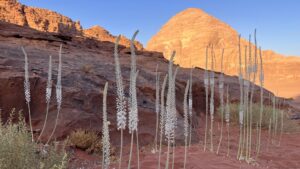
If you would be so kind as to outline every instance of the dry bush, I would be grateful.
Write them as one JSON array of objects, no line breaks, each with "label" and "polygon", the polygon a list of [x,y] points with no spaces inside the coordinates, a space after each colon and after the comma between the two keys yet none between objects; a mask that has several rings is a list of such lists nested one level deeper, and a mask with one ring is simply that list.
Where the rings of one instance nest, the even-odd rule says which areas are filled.
[{"label": "dry bush", "polygon": [[[95,131],[88,131],[83,129],[79,129],[74,131],[72,131],[67,140],[67,146],[70,146],[78,148],[85,151],[89,153],[94,153],[101,154],[102,152],[102,143],[101,139]],[[111,150],[111,155],[115,155],[116,154],[116,150],[115,147],[111,147],[110,152]]]},{"label": "dry bush", "polygon": [[67,162],[67,156],[65,152],[56,150],[53,146],[48,146],[47,148],[41,147],[36,143],[32,141],[30,133],[28,133],[27,129],[26,124],[23,117],[19,113],[18,122],[13,124],[14,115],[12,112],[7,124],[0,124],[0,169],[16,169],[20,168],[33,169],[61,169],[66,168]]},{"label": "dry bush", "polygon": [[90,73],[92,73],[93,67],[93,66],[89,64],[86,64],[81,67],[81,71],[87,74]]},{"label": "dry bush", "polygon": [[96,132],[92,131],[88,131],[83,129],[79,129],[72,132],[71,133],[68,138],[67,143],[68,146],[73,146],[80,149],[84,150],[90,153],[94,152],[97,153],[98,153],[102,151],[102,144],[101,140],[98,136]]}]

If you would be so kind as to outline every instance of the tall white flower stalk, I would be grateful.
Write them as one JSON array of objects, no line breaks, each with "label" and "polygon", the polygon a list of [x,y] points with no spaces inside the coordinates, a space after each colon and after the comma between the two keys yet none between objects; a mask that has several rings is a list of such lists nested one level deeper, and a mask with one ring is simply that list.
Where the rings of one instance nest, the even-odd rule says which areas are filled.
[{"label": "tall white flower stalk", "polygon": [[156,99],[155,104],[156,120],[156,131],[154,143],[155,148],[154,149],[156,153],[157,149],[158,135],[159,125],[159,113],[160,109],[159,102],[159,98],[160,86],[159,88],[160,80],[160,74],[158,72],[158,64],[156,67]]},{"label": "tall white flower stalk", "polygon": [[243,136],[243,129],[244,111],[244,83],[242,67],[242,61],[241,46],[240,42],[241,38],[241,35],[239,35],[239,42],[238,46],[239,50],[239,78],[240,92],[240,96],[239,113],[239,141],[238,148],[237,159],[239,159],[241,155],[242,150]]},{"label": "tall white flower stalk", "polygon": [[226,93],[226,103],[225,114],[225,118],[227,129],[227,156],[229,156],[230,144],[230,129],[229,131],[230,127],[229,129],[230,121],[230,113],[229,98],[229,94],[228,89],[229,91],[229,86],[227,86]]},{"label": "tall white flower stalk", "polygon": [[272,128],[271,130],[272,124],[272,117],[269,118],[268,132],[267,148],[267,151],[269,151],[269,147],[271,143],[270,144],[271,140],[271,136]]},{"label": "tall white flower stalk", "polygon": [[37,140],[39,141],[41,136],[42,136],[45,129],[48,117],[49,108],[52,92],[52,57],[50,54],[49,58],[48,75],[48,77],[46,89],[46,103],[47,103],[45,119],[43,125],[41,132]]},{"label": "tall white flower stalk", "polygon": [[193,118],[192,120],[193,114],[193,95],[192,91],[193,79],[193,68],[191,68],[190,71],[190,77],[189,90],[188,105],[188,111],[190,124],[189,129],[189,148],[191,145],[192,136],[192,132]]},{"label": "tall white flower stalk", "polygon": [[176,111],[175,99],[175,94],[173,89],[173,83],[175,83],[175,81],[173,79],[173,65],[175,54],[176,54],[174,50],[169,60],[168,75],[168,84],[167,99],[166,103],[165,130],[165,136],[167,140],[168,146],[167,151],[167,155],[165,169],[167,169],[169,168],[169,164],[170,146],[171,142],[173,143],[175,135],[174,137],[174,134],[175,128],[174,113],[176,117],[176,112],[175,113],[174,110],[174,106]]},{"label": "tall white flower stalk", "polygon": [[176,67],[175,71],[173,75],[172,92],[172,97],[173,99],[171,100],[175,103],[172,104],[174,105],[172,110],[173,114],[172,113],[173,117],[172,115],[174,125],[173,132],[172,130],[174,136],[172,142],[173,149],[172,156],[172,169],[174,169],[175,159],[175,146],[176,148],[175,140],[176,134],[175,134],[177,126],[177,117],[176,102],[175,104],[176,98],[176,93],[175,84],[176,78],[178,71],[179,67]]},{"label": "tall white flower stalk", "polygon": [[24,77],[24,91],[26,103],[28,108],[29,120],[30,130],[31,132],[32,142],[34,142],[33,130],[32,125],[31,113],[30,104],[31,99],[30,90],[29,71],[28,73],[28,59],[27,54],[24,48],[22,46],[21,48],[24,55],[25,62],[24,67],[25,74],[24,75],[25,79]]},{"label": "tall white flower stalk", "polygon": [[249,94],[251,95],[250,89],[251,87],[251,69],[252,65],[251,56],[251,35],[249,35],[249,39],[248,44],[249,42],[248,51],[249,52],[248,59],[247,72],[246,76],[247,74],[246,97],[247,95],[246,104],[247,108],[246,109],[246,137],[245,154],[245,160],[248,161],[249,157],[249,152],[250,132],[250,112],[251,108],[250,107],[250,103]]},{"label": "tall white flower stalk", "polygon": [[124,94],[123,78],[122,77],[120,65],[118,50],[118,47],[120,39],[120,35],[119,35],[116,40],[114,50],[115,69],[116,78],[117,90],[116,109],[117,107],[117,129],[121,131],[120,146],[120,152],[119,165],[119,169],[121,169],[123,152],[123,132],[126,128],[126,102]]},{"label": "tall white flower stalk", "polygon": [[60,45],[59,56],[58,74],[57,76],[56,93],[57,109],[57,115],[55,120],[55,124],[51,134],[46,144],[50,144],[49,143],[54,134],[58,123],[59,115],[61,110],[62,98],[62,86],[61,82],[62,66],[62,59],[61,61],[62,55],[62,45]]},{"label": "tall white flower stalk", "polygon": [[188,117],[189,119],[188,110],[188,106],[187,104],[188,100],[187,100],[189,88],[189,81],[188,79],[186,86],[184,96],[183,102],[184,118],[184,132],[185,142],[185,146],[184,163],[184,169],[186,168],[187,152],[188,140],[189,132],[189,128]]},{"label": "tall white flower stalk", "polygon": [[204,145],[204,151],[206,151],[207,142],[207,138],[208,122],[208,109],[209,111],[208,102],[208,97],[209,93],[208,93],[209,88],[209,84],[208,67],[208,52],[209,46],[207,46],[206,49],[206,54],[205,58],[206,57],[205,65],[204,80],[205,91],[206,99],[206,104],[205,108],[206,106],[205,116],[206,114],[205,119],[205,128]]},{"label": "tall white flower stalk", "polygon": [[264,82],[264,77],[263,60],[262,55],[261,48],[259,49],[260,65],[260,109],[259,124],[259,128],[257,149],[256,152],[257,150],[256,157],[258,158],[260,152],[261,140],[261,134],[262,120],[262,116],[264,109],[264,96],[263,92]]},{"label": "tall white flower stalk", "polygon": [[214,50],[212,46],[212,51],[211,64],[210,79],[210,86],[211,90],[210,101],[210,118],[211,122],[209,123],[211,123],[210,130],[210,151],[213,152],[213,130],[214,114],[214,91],[215,81],[214,77],[215,79],[214,68],[215,68],[214,61],[215,57],[214,54]]},{"label": "tall white flower stalk", "polygon": [[[254,49],[254,56],[253,61],[251,61],[250,69],[249,71],[251,75],[252,73],[252,80],[250,100],[250,112],[249,114],[250,118],[249,127],[250,125],[249,134],[249,147],[248,156],[248,160],[251,160],[252,142],[252,133],[253,115],[253,103],[254,91],[255,85],[254,85],[256,81],[257,67],[257,46],[256,33],[256,29],[254,32],[254,38],[255,44]],[[251,50],[251,43],[249,43],[249,46]],[[250,55],[251,57],[251,52]]]},{"label": "tall white flower stalk", "polygon": [[248,146],[246,142],[247,142],[248,127],[247,118],[249,105],[248,102],[249,102],[248,99],[249,91],[248,93],[249,85],[249,75],[248,71],[247,50],[248,49],[246,45],[245,47],[245,61],[244,67],[245,71],[244,76],[245,77],[243,81],[244,82],[243,87],[244,91],[243,97],[244,95],[243,102],[243,114],[240,114],[240,118],[239,119],[240,123],[242,123],[243,127],[243,136],[241,145],[241,149],[240,153],[239,160],[244,160],[246,156],[247,152],[247,146]]},{"label": "tall white flower stalk", "polygon": [[102,169],[108,169],[110,164],[110,145],[109,128],[109,122],[107,119],[107,96],[108,84],[106,81],[103,93],[103,119],[102,136]]},{"label": "tall white flower stalk", "polygon": [[219,76],[219,88],[220,100],[221,106],[220,110],[221,116],[221,130],[219,142],[217,150],[217,152],[215,153],[219,154],[220,147],[222,142],[223,136],[223,131],[224,115],[224,79],[223,62],[224,58],[223,57],[224,53],[224,49],[222,50],[221,61],[221,74]]},{"label": "tall white flower stalk", "polygon": [[130,83],[130,94],[129,105],[129,118],[128,123],[129,132],[131,135],[131,140],[130,153],[128,165],[128,169],[132,168],[131,167],[132,152],[133,146],[133,141],[134,133],[136,133],[137,145],[137,157],[138,169],[140,168],[139,161],[139,157],[138,138],[138,109],[137,100],[136,85],[136,81],[138,73],[138,71],[136,71],[136,57],[135,50],[134,41],[138,33],[138,31],[136,31],[133,36],[130,43],[131,55],[131,64]]},{"label": "tall white flower stalk", "polygon": [[161,90],[161,93],[160,98],[161,96],[160,103],[161,101],[160,107],[161,105],[160,112],[160,139],[159,152],[158,169],[160,169],[161,165],[160,167],[161,157],[162,141],[164,132],[165,118],[166,114],[165,116],[166,111],[165,113],[166,107],[165,108],[165,103],[164,99],[165,101],[164,95],[165,97],[165,91],[168,75],[166,75],[163,82]]}]

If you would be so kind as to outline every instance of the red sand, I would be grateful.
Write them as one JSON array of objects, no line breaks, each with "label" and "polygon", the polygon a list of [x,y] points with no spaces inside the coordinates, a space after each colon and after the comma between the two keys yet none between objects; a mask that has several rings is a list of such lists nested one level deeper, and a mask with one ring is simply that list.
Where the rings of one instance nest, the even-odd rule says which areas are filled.
[{"label": "red sand", "polygon": [[[237,149],[237,142],[238,134],[237,130],[232,129],[231,133],[232,133],[230,140],[231,141],[230,148],[230,153],[229,157],[226,156],[227,150],[227,136],[226,129],[223,136],[223,140],[219,155],[208,151],[204,152],[202,142],[199,144],[194,144],[189,148],[186,169],[233,169],[237,168],[242,169],[255,169],[259,168],[280,169],[300,169],[300,133],[288,134],[283,134],[280,146],[274,145],[278,143],[278,137],[273,145],[268,142],[268,135],[266,131],[262,134],[262,144],[260,158],[249,164],[244,161],[240,161],[236,159]],[[96,169],[101,168],[101,156],[89,155],[84,152],[77,151],[72,161],[70,168],[78,168],[83,167],[86,169]],[[151,153],[151,147],[140,147],[140,169],[158,169],[158,153]],[[177,146],[175,152],[175,169],[183,168],[184,152],[184,146]],[[125,146],[124,152],[122,168],[127,168],[129,146]],[[166,146],[163,146],[161,165],[161,168],[164,169],[166,154]],[[132,168],[135,169],[137,168],[136,150],[134,148],[133,153]],[[219,133],[216,133],[214,140],[214,148],[216,152]],[[114,160],[109,168],[118,168],[118,161]],[[252,153],[253,159],[255,156],[255,152]],[[253,151],[255,148],[255,141],[254,142]],[[255,135],[255,131],[253,131],[253,135]],[[170,158],[170,162],[172,162],[172,158]],[[118,158],[118,153],[116,155]],[[255,140],[255,137],[252,139]]]}]

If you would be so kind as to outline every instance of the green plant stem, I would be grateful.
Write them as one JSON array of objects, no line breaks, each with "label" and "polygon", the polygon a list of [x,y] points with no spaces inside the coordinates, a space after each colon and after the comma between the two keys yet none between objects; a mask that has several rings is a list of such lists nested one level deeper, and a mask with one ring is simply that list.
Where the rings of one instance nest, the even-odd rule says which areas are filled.
[{"label": "green plant stem", "polygon": [[223,94],[221,94],[221,129],[220,133],[221,131],[220,138],[216,154],[219,154],[219,151],[223,137],[223,124],[224,118],[223,120],[224,108],[224,103]]},{"label": "green plant stem", "polygon": [[267,148],[267,152],[269,150],[269,146],[272,138],[270,137],[272,137],[271,134],[272,130],[271,132],[272,128],[271,124],[272,126],[272,120],[270,116],[269,122],[268,131],[268,139]]},{"label": "green plant stem", "polygon": [[119,169],[121,169],[122,162],[123,148],[123,129],[121,129],[121,133],[120,146],[120,152],[119,165]]},{"label": "green plant stem", "polygon": [[283,131],[283,127],[284,123],[283,125],[284,121],[283,122],[284,114],[283,116],[284,112],[282,110],[281,112],[281,128],[279,142],[279,147],[281,144],[282,137]]},{"label": "green plant stem", "polygon": [[[160,163],[161,163],[162,137],[163,137],[163,132],[162,131],[160,132],[159,159],[158,159],[158,169],[160,169],[161,166]],[[162,128],[163,126],[160,127]],[[161,130],[163,130],[161,129]]]},{"label": "green plant stem", "polygon": [[185,145],[184,158],[184,169],[186,169],[187,153],[187,139],[185,136]]},{"label": "green plant stem", "polygon": [[203,85],[205,85],[205,89],[206,101],[206,105],[205,120],[205,129],[204,144],[204,151],[206,151],[207,142],[207,138],[208,122],[208,105],[209,107],[208,102],[208,93],[209,81],[207,69],[208,69],[208,47],[206,47],[206,60],[205,75],[205,81],[208,81]]},{"label": "green plant stem", "polygon": [[130,152],[128,164],[128,169],[131,169],[131,161],[132,157],[133,143],[134,133],[133,132],[135,131],[132,131],[131,135],[131,139]]},{"label": "green plant stem", "polygon": [[260,109],[259,126],[258,142],[257,147],[257,154],[256,158],[258,158],[260,152],[261,140],[261,136],[262,120],[262,115],[264,110],[263,106],[264,108],[263,102],[264,104],[263,91],[263,80],[264,82],[263,75],[264,75],[263,72],[263,61],[261,52],[261,48],[259,51],[260,59]]},{"label": "green plant stem", "polygon": [[[274,142],[275,142],[278,134],[277,132],[278,128],[278,115],[279,109],[275,108],[275,120],[274,133],[274,140],[275,138]],[[277,101],[276,103],[278,104]]]},{"label": "green plant stem", "polygon": [[210,134],[210,140],[211,142],[210,147],[210,151],[213,152],[213,119],[211,119],[211,123]]},{"label": "green plant stem", "polygon": [[156,131],[154,143],[155,148],[154,149],[156,153],[157,151],[157,145],[158,133],[159,119],[159,114],[157,111],[156,116]]},{"label": "green plant stem", "polygon": [[[254,64],[255,65],[251,64],[252,67],[251,68],[253,75],[253,77],[251,85],[251,89],[250,104],[250,123],[249,140],[249,145],[248,158],[251,158],[252,144],[252,131],[253,115],[253,101],[254,89],[255,85],[254,85],[256,81],[257,64],[257,49],[256,44],[257,46],[256,37],[256,29],[255,31],[254,37],[255,39],[255,47],[254,60]],[[249,54],[251,58],[251,47],[250,45],[252,44],[249,44],[250,48],[250,54]]]},{"label": "green plant stem", "polygon": [[170,139],[168,139],[167,153],[166,163],[165,168],[166,169],[170,168],[169,167],[169,163],[170,149]]},{"label": "green plant stem", "polygon": [[156,131],[154,143],[155,149],[154,147],[156,153],[157,151],[157,146],[158,138],[159,122],[159,79],[160,81],[158,71],[158,66],[157,64],[156,71],[156,100],[155,105],[156,103],[155,107],[156,105],[155,109],[156,107]]},{"label": "green plant stem", "polygon": [[172,153],[173,151],[172,156],[172,169],[174,169],[175,157],[175,146],[176,148],[175,143],[175,137],[173,143],[173,148]]},{"label": "green plant stem", "polygon": [[105,158],[104,151],[102,151],[102,169],[106,168],[104,166],[105,162]]},{"label": "green plant stem", "polygon": [[204,151],[206,151],[206,147],[207,137],[208,123],[208,87],[205,87],[206,97],[206,110],[205,125],[205,129],[204,144]]},{"label": "green plant stem", "polygon": [[192,114],[190,117],[189,133],[189,148],[191,145],[192,131]]},{"label": "green plant stem", "polygon": [[237,155],[237,159],[239,159],[241,154],[242,142],[242,138],[243,124],[241,124],[240,119],[240,114],[241,116],[240,112],[242,112],[244,108],[243,109],[244,88],[243,90],[244,83],[242,71],[242,62],[241,45],[240,41],[241,39],[241,35],[239,35],[239,41],[238,45],[239,53],[239,76],[240,92],[240,96],[239,113],[238,111],[239,116],[238,121],[240,126],[239,129],[240,130],[239,135],[240,136],[239,139],[238,150]]},{"label": "green plant stem", "polygon": [[31,114],[30,103],[27,103],[29,118],[30,130],[31,132],[32,142],[34,142],[34,138],[32,124]]},{"label": "green plant stem", "polygon": [[243,147],[243,128],[244,127],[240,126],[240,133],[239,144],[237,156],[237,158],[239,161],[243,153],[242,149]]},{"label": "green plant stem", "polygon": [[164,127],[165,119],[165,102],[164,98],[165,92],[166,83],[168,75],[166,75],[163,82],[161,92],[160,98],[161,96],[160,102],[161,100],[160,118],[161,116],[160,121],[160,139],[159,152],[158,169],[162,168],[161,167],[161,157],[162,143]]},{"label": "green plant stem", "polygon": [[137,159],[138,163],[137,161],[138,167],[138,169],[140,169],[140,161],[139,148],[139,141],[138,134],[138,130],[136,130],[136,139],[137,153]]},{"label": "green plant stem", "polygon": [[230,144],[230,129],[229,131],[230,127],[229,129],[229,123],[227,123],[227,135],[228,133],[227,138],[227,142],[228,140],[227,145],[227,158],[229,156]]},{"label": "green plant stem", "polygon": [[54,127],[50,136],[48,139],[47,143],[45,144],[49,144],[49,143],[55,132],[58,122],[59,115],[60,113],[60,109],[58,109],[56,118]]},{"label": "green plant stem", "polygon": [[40,140],[41,136],[42,136],[45,129],[48,117],[49,107],[50,102],[47,102],[46,113],[45,120],[44,121],[42,130],[37,140],[38,142]]},{"label": "green plant stem", "polygon": [[271,128],[273,128],[273,132],[270,133],[272,133],[272,137],[271,142],[273,145],[274,141],[273,139],[275,139],[275,123],[276,119],[275,121],[276,115],[276,105],[275,94],[273,97],[273,113],[272,124]]}]

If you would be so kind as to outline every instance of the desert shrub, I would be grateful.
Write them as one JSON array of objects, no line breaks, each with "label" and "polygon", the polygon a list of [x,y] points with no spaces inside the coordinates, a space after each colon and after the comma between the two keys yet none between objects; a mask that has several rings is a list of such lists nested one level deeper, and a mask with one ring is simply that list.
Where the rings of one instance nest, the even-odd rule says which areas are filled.
[{"label": "desert shrub", "polygon": [[283,119],[283,131],[286,133],[292,133],[296,132],[299,133],[300,131],[300,126],[297,121],[289,119],[286,113]]},{"label": "desert shrub", "polygon": [[[70,146],[78,148],[83,150],[89,153],[93,153],[102,154],[102,143],[101,139],[95,131],[90,131],[82,129],[78,129],[78,130],[73,131],[69,136],[66,141],[67,146]],[[116,153],[116,148],[112,146],[110,148],[111,156],[114,156]]]},{"label": "desert shrub", "polygon": [[98,136],[96,132],[92,131],[88,131],[83,129],[79,129],[72,132],[71,133],[68,138],[67,143],[68,146],[73,146],[80,149],[85,150],[89,152],[101,152],[102,146],[101,140]]},{"label": "desert shrub", "polygon": [[61,169],[66,168],[67,158],[67,154],[63,151],[58,150],[53,146],[48,146],[46,147],[38,144],[32,141],[30,133],[27,130],[26,124],[23,117],[19,114],[18,121],[15,123],[13,123],[14,114],[12,113],[8,121],[4,124],[0,123],[0,169],[17,169],[21,168],[32,169]]},{"label": "desert shrub", "polygon": [[[297,125],[297,123],[289,119],[286,113],[287,112],[284,112],[283,121],[283,131],[286,132],[300,131],[299,125]],[[273,111],[273,107],[269,105],[264,105],[264,110],[262,116],[262,128],[267,129],[268,129],[270,118],[272,118]],[[233,124],[238,124],[239,122],[239,104],[235,103],[231,103],[230,105],[229,103],[230,111],[230,120],[232,123]],[[258,103],[253,103],[253,112],[252,116],[253,120],[252,127],[256,127],[257,123],[259,122],[260,108],[260,104]],[[279,112],[285,110],[280,110],[276,109],[276,110],[279,114],[278,115],[278,123],[282,122],[281,121],[281,116]],[[218,116],[220,116],[220,106],[218,109]],[[277,127],[280,128],[280,126]]]},{"label": "desert shrub", "polygon": [[83,72],[87,74],[92,72],[93,68],[93,66],[89,64],[84,64],[86,65],[82,65],[81,70]]}]

